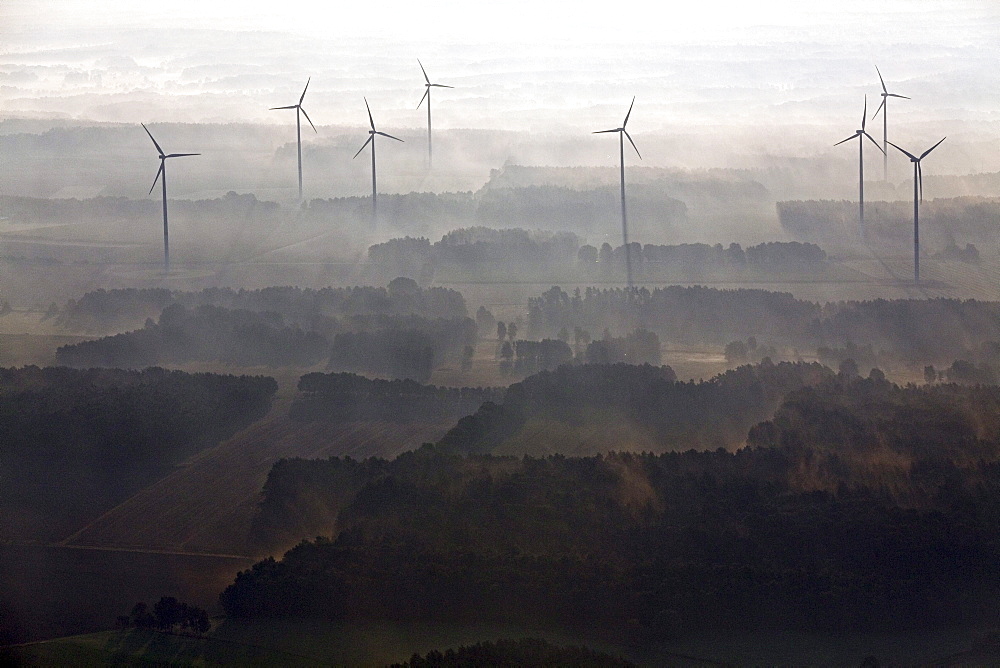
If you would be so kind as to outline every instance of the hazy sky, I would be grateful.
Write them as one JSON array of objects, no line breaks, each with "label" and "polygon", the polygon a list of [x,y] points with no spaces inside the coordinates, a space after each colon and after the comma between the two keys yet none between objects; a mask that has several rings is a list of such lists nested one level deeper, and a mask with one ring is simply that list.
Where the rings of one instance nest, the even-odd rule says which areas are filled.
[{"label": "hazy sky", "polygon": [[825,3],[806,3],[796,0],[767,0],[751,3],[738,0],[712,0],[664,5],[654,11],[638,4],[631,6],[599,1],[568,3],[549,0],[510,0],[494,3],[466,3],[437,0],[403,1],[278,3],[271,0],[180,0],[122,3],[115,0],[3,0],[4,27],[34,33],[39,40],[68,27],[106,27],[113,30],[148,26],[248,30],[279,30],[329,39],[349,36],[498,43],[525,41],[550,44],[554,41],[588,42],[625,41],[691,42],[769,39],[783,32],[786,38],[814,38],[849,32],[865,41],[938,40],[955,44],[996,35],[997,3],[986,0],[957,2],[917,0],[843,0]]},{"label": "hazy sky", "polygon": [[410,0],[343,3],[182,0],[124,3],[107,0],[1,0],[0,117],[32,117],[124,122],[155,121],[289,123],[289,119],[267,108],[295,102],[308,76],[313,78],[306,106],[316,124],[352,129],[365,121],[362,96],[366,96],[384,129],[420,128],[426,117],[415,107],[423,91],[417,56],[437,81],[457,87],[452,91],[435,91],[435,124],[440,128],[479,127],[523,132],[572,133],[617,126],[633,94],[638,98],[630,126],[638,133],[736,135],[764,150],[772,137],[785,136],[790,145],[823,148],[856,129],[866,93],[871,113],[879,101],[875,62],[895,91],[914,99],[894,106],[892,119],[899,136],[918,145],[948,133],[976,141],[1000,136],[1000,1],[841,0],[822,4],[793,1],[664,3],[650,12],[648,4],[511,0],[492,4]]}]

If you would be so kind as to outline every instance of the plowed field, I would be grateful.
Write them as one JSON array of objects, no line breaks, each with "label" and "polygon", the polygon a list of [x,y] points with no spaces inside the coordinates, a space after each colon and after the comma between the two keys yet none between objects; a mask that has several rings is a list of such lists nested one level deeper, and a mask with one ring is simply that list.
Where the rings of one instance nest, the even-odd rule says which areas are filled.
[{"label": "plowed field", "polygon": [[262,487],[273,464],[281,458],[324,458],[332,456],[349,456],[358,459],[374,456],[390,458],[424,443],[438,440],[452,423],[419,423],[401,424],[386,422],[348,423],[298,422],[287,419],[288,401],[280,399],[267,417],[229,440],[194,457],[182,467],[120,504],[63,541],[66,545],[242,555],[255,555],[255,549],[245,538],[258,503]]}]

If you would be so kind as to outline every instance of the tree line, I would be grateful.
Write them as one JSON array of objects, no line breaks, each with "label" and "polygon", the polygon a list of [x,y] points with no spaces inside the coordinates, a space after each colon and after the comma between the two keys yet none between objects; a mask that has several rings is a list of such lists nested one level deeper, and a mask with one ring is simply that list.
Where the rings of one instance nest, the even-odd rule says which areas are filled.
[{"label": "tree line", "polygon": [[460,668],[474,666],[512,667],[517,666],[574,666],[580,668],[628,668],[635,665],[629,661],[584,647],[569,646],[563,647],[554,645],[542,639],[522,638],[517,640],[501,639],[494,642],[487,641],[444,651],[433,650],[423,655],[415,654],[406,662],[391,665],[390,668]]},{"label": "tree line", "polygon": [[660,452],[671,450],[729,448],[741,446],[750,427],[771,416],[783,397],[792,389],[819,382],[833,372],[817,363],[765,363],[755,366],[745,365],[704,382],[678,382],[672,368],[624,364],[564,366],[552,371],[543,371],[509,387],[501,404],[487,402],[474,414],[461,419],[441,440],[440,446],[462,453],[502,452],[512,454],[538,454],[551,451],[533,449],[545,445],[546,435],[567,446],[573,445],[575,455],[605,451],[609,447],[606,438],[621,439],[615,447]]},{"label": "tree line", "polygon": [[69,300],[57,314],[57,324],[74,331],[89,332],[107,332],[141,325],[147,318],[157,317],[165,307],[176,303],[189,309],[201,306],[214,306],[234,310],[278,313],[288,323],[315,330],[317,321],[336,316],[417,315],[428,318],[464,318],[468,314],[462,293],[446,288],[421,288],[411,279],[397,278],[384,287],[364,286],[316,289],[293,287],[271,287],[254,290],[223,288],[209,288],[196,292],[130,288],[92,291],[75,300]]},{"label": "tree line", "polygon": [[640,328],[652,331],[669,343],[726,345],[736,339],[754,339],[807,349],[843,347],[862,340],[876,351],[906,361],[928,361],[968,359],[986,343],[1000,341],[1000,303],[946,298],[849,301],[818,303],[797,299],[790,294],[754,289],[719,289],[700,286],[671,286],[660,288],[607,289],[589,288],[568,294],[556,286],[529,301],[527,330],[530,337],[551,336],[561,330],[609,331],[618,335]]},{"label": "tree line", "polygon": [[[1000,223],[1000,201],[996,198],[970,196],[964,197],[929,199],[920,206],[921,240],[929,243],[927,247],[944,251],[959,244],[977,243],[994,244],[995,231]],[[857,217],[857,202],[828,200],[778,201],[777,210],[780,224],[784,229],[801,238],[828,240],[834,242],[848,230],[853,232]],[[912,238],[912,204],[905,201],[873,201],[866,204],[866,232],[872,240],[897,243],[904,243]],[[977,255],[967,251],[964,257],[956,255],[954,259],[976,262]]]},{"label": "tree line", "polygon": [[136,603],[128,615],[122,615],[118,617],[118,625],[122,628],[157,629],[161,631],[171,631],[175,630],[203,635],[210,630],[211,625],[207,612],[203,609],[180,601],[174,597],[163,596],[153,607],[151,611],[146,603],[142,602]]},{"label": "tree line", "polygon": [[436,421],[454,419],[474,413],[484,401],[500,401],[505,392],[505,388],[441,387],[421,384],[411,379],[393,380],[371,379],[349,373],[310,373],[302,376],[298,384],[299,394],[292,404],[290,415],[293,419],[341,422],[368,420],[409,422],[416,421]]},{"label": "tree line", "polygon": [[204,304],[190,309],[175,302],[164,308],[158,320],[148,319],[142,329],[58,347],[55,355],[60,364],[76,367],[142,368],[159,364],[182,364],[192,362],[218,362],[232,366],[307,367],[325,362],[328,369],[366,373],[427,381],[436,366],[448,361],[461,359],[467,346],[474,345],[477,337],[476,323],[470,318],[427,318],[416,315],[393,315],[387,314],[314,317],[311,328],[288,322],[281,313],[273,311],[251,311]]},{"label": "tree line", "polygon": [[[480,227],[453,230],[434,243],[423,237],[396,238],[369,247],[369,264],[387,273],[419,277],[426,280],[443,274],[451,278],[499,275],[500,270],[513,271],[532,276],[557,276],[585,281],[620,275],[625,266],[625,247],[605,243],[599,248],[583,243],[574,233],[530,231],[518,228],[498,230]],[[628,249],[636,276],[651,279],[708,276],[713,274],[740,275],[751,273],[816,273],[825,271],[828,266],[827,254],[815,244],[792,242],[767,242],[744,249],[736,242],[728,246],[703,244],[657,245],[631,242]]]},{"label": "tree line", "polygon": [[[439,620],[456,623],[528,623],[533,619],[557,620],[568,629],[641,642],[664,642],[707,627],[746,630],[814,631],[913,630],[973,622],[998,610],[991,593],[1000,583],[1000,489],[996,459],[980,459],[978,450],[963,452],[969,464],[914,451],[912,462],[887,477],[863,474],[884,464],[875,452],[844,466],[836,451],[803,443],[725,450],[539,458],[453,455],[431,445],[393,460],[298,462],[307,472],[298,493],[328,498],[334,504],[329,537],[304,541],[277,560],[269,558],[240,573],[219,598],[228,615],[241,618],[312,617],[331,619]],[[906,450],[904,433],[894,439],[890,422],[881,432],[894,448]],[[849,422],[857,417],[845,411],[839,420]],[[810,473],[826,476],[821,486]]]}]

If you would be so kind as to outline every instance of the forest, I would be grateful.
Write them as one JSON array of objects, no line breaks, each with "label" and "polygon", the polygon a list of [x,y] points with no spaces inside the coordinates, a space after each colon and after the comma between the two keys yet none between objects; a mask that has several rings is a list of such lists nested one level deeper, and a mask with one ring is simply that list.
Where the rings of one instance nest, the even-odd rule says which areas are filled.
[{"label": "forest", "polygon": [[587,648],[574,646],[560,647],[541,639],[524,638],[517,640],[499,640],[495,642],[487,641],[444,651],[434,650],[423,656],[415,654],[406,662],[391,665],[390,668],[458,668],[470,666],[574,666],[582,668],[629,668],[636,665],[629,661]]},{"label": "forest", "polygon": [[191,362],[216,362],[232,366],[307,367],[326,361],[329,369],[367,373],[426,381],[438,364],[449,359],[459,359],[465,348],[475,342],[477,335],[476,323],[470,319],[429,319],[414,315],[404,316],[385,315],[340,317],[326,316],[313,320],[317,330],[304,330],[298,326],[287,326],[281,314],[271,311],[258,312],[203,305],[190,310],[179,304],[172,304],[164,309],[158,321],[148,320],[142,329],[63,346],[57,349],[56,356],[60,364],[82,368],[92,367],[139,368],[160,364],[181,364]]},{"label": "forest", "polygon": [[[317,617],[336,620],[426,618],[461,623],[526,623],[546,619],[601,640],[663,642],[700,629],[843,632],[919,629],[950,623],[967,624],[996,613],[995,593],[1000,585],[1000,516],[998,388],[951,385],[898,387],[874,372],[868,378],[825,372],[811,384],[785,388],[776,416],[751,427],[745,446],[735,449],[660,448],[661,453],[613,452],[582,457],[553,454],[544,457],[459,454],[444,441],[390,460],[279,461],[268,480],[261,512],[294,506],[294,498],[322,500],[333,519],[328,536],[302,542],[278,560],[269,558],[240,573],[219,598],[228,615],[238,618]],[[785,377],[810,370],[788,366]],[[641,404],[647,393],[635,393],[631,403]]]},{"label": "forest", "polygon": [[774,345],[792,346],[810,352],[822,347],[833,348],[864,342],[876,351],[901,360],[939,362],[974,358],[983,347],[1000,341],[1000,303],[947,298],[850,301],[819,303],[797,299],[790,294],[756,289],[720,289],[702,286],[669,286],[661,288],[611,289],[588,288],[570,295],[556,286],[529,301],[528,334],[535,337],[552,335],[561,330],[624,333],[640,327],[656,333],[664,342],[725,345],[735,339],[753,338]]},{"label": "forest", "polygon": [[150,319],[142,329],[60,347],[56,352],[58,363],[68,366],[82,368],[94,367],[139,368],[161,364],[179,364],[198,361],[215,361],[234,366],[311,366],[329,356],[330,343],[323,335],[284,325],[283,317],[273,312],[257,312],[204,305],[190,310],[179,304],[172,304],[164,309],[156,323]]},{"label": "forest", "polygon": [[[996,242],[995,231],[1000,222],[1000,199],[993,197],[955,197],[927,199],[920,207],[921,241],[934,252],[969,244],[993,246]],[[828,200],[778,201],[777,210],[780,225],[795,237],[819,243],[840,246],[848,239],[856,239],[858,209],[857,202]],[[866,232],[869,242],[903,244],[913,239],[913,202],[905,198],[898,201],[866,201]],[[978,262],[978,253],[955,258],[970,262]]]},{"label": "forest", "polygon": [[[499,228],[513,224],[528,225],[535,228],[569,230],[583,235],[602,232],[608,220],[615,220],[618,206],[618,190],[616,186],[606,185],[585,189],[546,185],[531,185],[522,187],[485,188],[480,192],[476,216],[478,224]],[[630,193],[630,220],[635,230],[669,230],[687,221],[687,207],[684,202],[670,196],[657,184],[635,184]]]},{"label": "forest", "polygon": [[196,292],[172,291],[161,288],[96,290],[69,301],[58,311],[57,323],[68,330],[80,332],[105,333],[141,326],[147,318],[157,317],[166,306],[177,304],[189,308],[201,306],[215,306],[233,310],[277,313],[289,324],[305,328],[317,328],[317,321],[330,316],[418,315],[429,318],[464,318],[467,314],[464,297],[457,291],[441,287],[422,288],[409,278],[391,280],[386,287],[361,286],[340,288],[329,287],[319,289],[279,286],[255,290],[223,288],[209,288]]},{"label": "forest", "polygon": [[120,325],[165,303],[156,322],[149,316],[141,329],[60,347],[55,353],[59,363],[67,366],[137,368],[159,364],[181,364],[191,362],[216,362],[232,366],[307,367],[325,362],[329,369],[427,381],[436,365],[460,359],[477,337],[476,322],[465,316],[464,300],[458,292],[436,288],[421,290],[411,279],[399,278],[384,288],[302,290],[297,288],[276,288],[257,291],[210,289],[197,293],[170,293],[164,290],[97,291],[67,305],[57,316],[63,327],[86,330]]},{"label": "forest", "polygon": [[462,453],[543,454],[555,453],[587,455],[608,451],[607,442],[615,442],[617,449],[658,452],[739,447],[750,427],[769,417],[788,391],[821,381],[831,370],[814,363],[766,363],[754,366],[745,365],[704,382],[678,382],[672,368],[628,364],[565,366],[533,375],[507,388],[502,404],[486,403],[475,414],[462,418],[440,443],[442,448]]},{"label": "forest", "polygon": [[421,384],[413,380],[392,380],[372,379],[349,373],[310,373],[302,376],[297,384],[299,392],[290,410],[290,416],[295,420],[345,422],[364,420],[385,420],[405,422],[426,420],[456,419],[473,413],[486,401],[500,402],[507,388],[439,387]]},{"label": "forest", "polygon": [[[671,368],[620,364],[564,366],[556,370],[540,372],[504,390],[471,388],[447,389],[422,386],[410,381],[370,381],[348,374],[308,374],[299,381],[300,394],[290,412],[295,419],[328,420],[354,419],[374,414],[381,420],[428,419],[444,413],[458,422],[437,444],[438,451],[462,454],[491,454],[540,457],[552,454],[589,456],[607,452],[610,448],[653,453],[688,450],[735,449],[744,443],[750,429],[772,417],[784,398],[794,389],[814,385],[834,375],[832,371],[816,363],[746,365],[703,383],[678,382]],[[354,483],[342,477],[347,469],[300,460],[284,460],[271,469],[255,527],[256,540],[268,546],[307,535],[337,513],[340,495]]]},{"label": "forest", "polygon": [[[131,222],[137,219],[156,218],[160,205],[158,201],[147,199],[130,199],[123,197],[97,197],[89,199],[49,199],[9,196],[0,196],[0,208],[4,215],[14,219],[20,223],[73,224],[97,221],[108,222]],[[214,220],[223,224],[246,224],[249,219],[274,224],[280,219],[280,206],[274,202],[259,201],[253,194],[239,194],[231,192],[222,198],[207,200],[178,200],[171,205],[171,213],[176,212],[178,219],[191,217]]]},{"label": "forest", "polygon": [[152,368],[139,372],[114,369],[77,370],[61,367],[25,367],[18,369],[0,369],[0,450],[3,462],[0,478],[5,493],[0,501],[0,512],[4,536],[56,539],[165,474],[171,468],[202,449],[215,444],[263,416],[278,386],[272,378],[188,373]]},{"label": "forest", "polygon": [[[600,248],[582,242],[581,238],[570,232],[546,232],[516,228],[499,230],[481,227],[454,229],[434,243],[423,237],[396,238],[369,247],[368,258],[370,267],[384,275],[404,275],[427,281],[432,278],[457,280],[475,273],[501,276],[504,272],[542,279],[592,281],[618,278],[625,269],[625,246],[603,243]],[[694,280],[711,277],[746,278],[788,275],[817,277],[832,270],[825,252],[815,244],[794,242],[767,242],[744,248],[738,243],[712,245],[703,243],[668,245],[629,243],[629,253],[635,276],[644,280]]]}]

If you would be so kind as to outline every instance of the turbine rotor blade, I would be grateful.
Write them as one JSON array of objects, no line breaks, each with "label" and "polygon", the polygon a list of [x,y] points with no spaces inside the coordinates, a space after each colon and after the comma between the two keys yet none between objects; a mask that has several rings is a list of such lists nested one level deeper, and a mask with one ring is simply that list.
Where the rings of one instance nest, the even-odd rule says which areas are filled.
[{"label": "turbine rotor blade", "polygon": [[607,133],[612,133],[622,131],[619,129],[611,129],[607,130],[597,131],[592,132],[592,134]]},{"label": "turbine rotor blade", "polygon": [[368,112],[370,123],[372,130],[375,130],[375,127],[372,115],[370,110],[370,106],[368,105],[366,97],[363,99],[365,100],[366,108]]},{"label": "turbine rotor blade", "polygon": [[922,170],[922,166],[918,160],[917,165],[918,184],[919,194],[919,198],[922,203],[923,200],[923,185]]},{"label": "turbine rotor blade", "polygon": [[855,138],[859,135],[855,134],[841,141],[834,144],[834,146],[836,146],[842,144]]},{"label": "turbine rotor blade", "polygon": [[402,142],[405,141],[396,137],[380,131],[376,131],[375,134],[379,135]]},{"label": "turbine rotor blade", "polygon": [[911,99],[910,97],[889,93],[887,96],[899,98],[904,99]]},{"label": "turbine rotor blade", "polygon": [[311,81],[311,77],[307,78],[307,83],[300,98],[299,105],[301,105],[303,101],[310,82]]},{"label": "turbine rotor blade", "polygon": [[353,157],[352,159],[356,158],[363,150],[373,139],[373,135],[369,135],[368,139],[366,141],[358,151]]},{"label": "turbine rotor blade", "polygon": [[148,194],[151,194],[155,186],[158,181],[161,174],[164,170],[164,164],[161,159],[161,164],[157,172],[152,185],[150,189]]},{"label": "turbine rotor blade", "polygon": [[874,119],[885,106],[886,102],[885,101],[885,97],[883,97],[882,101],[875,113],[873,114],[872,119]]},{"label": "turbine rotor blade", "polygon": [[879,70],[878,69],[877,65],[875,65],[883,90],[883,92],[887,93],[887,90],[883,79]]},{"label": "turbine rotor blade", "polygon": [[867,94],[864,97],[864,104],[861,127],[863,133],[865,129],[865,125],[867,116]]},{"label": "turbine rotor blade", "polygon": [[199,153],[176,153],[174,154],[169,154],[164,157],[163,155],[164,159],[169,158],[195,156],[202,155]]},{"label": "turbine rotor blade", "polygon": [[298,108],[307,119],[307,120],[314,131],[318,133],[313,123],[306,112],[305,109],[300,106]]},{"label": "turbine rotor blade", "polygon": [[426,83],[430,85],[430,81],[425,69],[420,60],[418,58],[418,64],[419,64],[425,78]]},{"label": "turbine rotor blade", "polygon": [[888,144],[896,148],[907,156],[914,161],[920,160],[915,156],[904,149],[893,143],[887,140]]},{"label": "turbine rotor blade", "polygon": [[425,92],[421,99],[416,108],[419,109],[422,105],[423,101],[428,98],[429,94],[429,89],[425,89]]},{"label": "turbine rotor blade", "polygon": [[640,159],[641,160],[642,160],[641,155],[638,150],[634,142],[628,132],[623,129],[622,133],[623,132],[625,136],[633,147]]},{"label": "turbine rotor blade", "polygon": [[921,155],[919,159],[921,160],[925,157],[938,146],[947,138],[944,137],[923,153]]},{"label": "turbine rotor blade", "polygon": [[291,106],[286,106],[270,108],[269,110],[277,110],[294,109],[298,108],[299,105],[289,105]]},{"label": "turbine rotor blade", "polygon": [[438,84],[430,84],[430,86],[435,87],[439,87],[452,89],[455,87],[446,85]]},{"label": "turbine rotor blade", "polygon": [[144,129],[149,136],[157,150],[160,156],[165,155],[162,149],[153,137],[151,133],[145,125],[141,124]]},{"label": "turbine rotor blade", "polygon": [[627,113],[625,119],[623,123],[622,129],[624,129],[627,125],[631,111],[634,105],[635,97],[636,96],[634,96]]},{"label": "turbine rotor blade", "polygon": [[881,153],[885,154],[883,149],[870,134],[864,131],[863,135],[869,139]]}]

